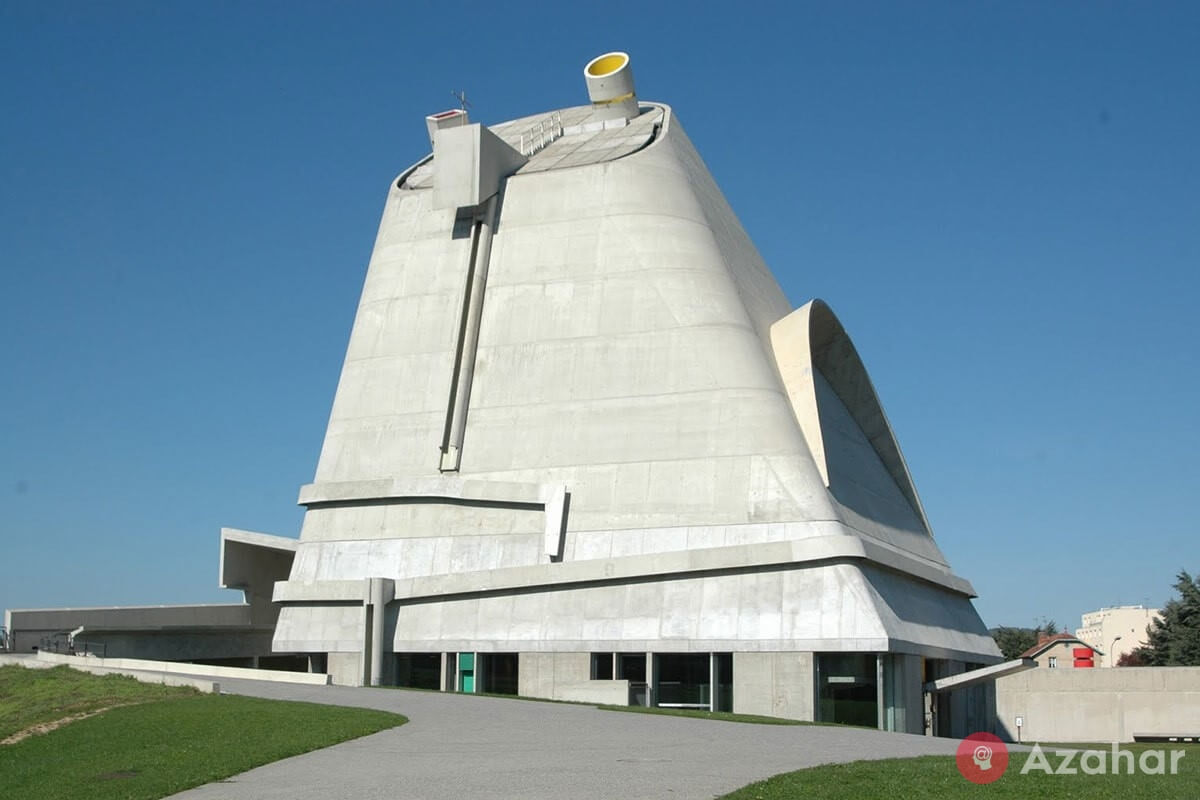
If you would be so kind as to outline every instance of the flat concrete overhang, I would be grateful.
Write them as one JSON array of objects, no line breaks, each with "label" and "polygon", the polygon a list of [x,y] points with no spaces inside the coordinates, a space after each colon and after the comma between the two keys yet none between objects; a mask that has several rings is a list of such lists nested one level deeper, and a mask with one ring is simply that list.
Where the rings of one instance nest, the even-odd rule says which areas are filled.
[{"label": "flat concrete overhang", "polygon": [[264,558],[286,563],[287,569],[282,571],[286,575],[299,544],[298,539],[230,528],[222,528],[220,534],[219,587],[245,591],[256,580],[268,587],[276,577],[272,574],[263,575],[260,563]]},{"label": "flat concrete overhang", "polygon": [[1036,660],[1029,658],[1021,658],[942,678],[924,684],[923,688],[924,692],[942,692],[966,688],[1036,667]]}]

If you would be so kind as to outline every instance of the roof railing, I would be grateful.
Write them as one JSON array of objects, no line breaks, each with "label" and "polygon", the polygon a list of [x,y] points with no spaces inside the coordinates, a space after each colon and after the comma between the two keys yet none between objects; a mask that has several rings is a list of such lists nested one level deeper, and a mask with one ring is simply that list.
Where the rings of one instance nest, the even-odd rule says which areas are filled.
[{"label": "roof railing", "polygon": [[520,135],[520,152],[526,156],[531,156],[538,152],[563,135],[563,127],[560,111],[554,113],[534,124]]}]

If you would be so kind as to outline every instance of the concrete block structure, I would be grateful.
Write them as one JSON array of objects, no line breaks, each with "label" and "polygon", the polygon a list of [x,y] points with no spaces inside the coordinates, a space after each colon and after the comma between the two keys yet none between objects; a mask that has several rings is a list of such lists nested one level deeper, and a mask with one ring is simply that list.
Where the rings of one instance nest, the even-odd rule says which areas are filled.
[{"label": "concrete block structure", "polygon": [[274,586],[276,651],[306,653],[339,684],[384,684],[748,712],[922,732],[921,685],[927,680],[999,661],[999,652],[972,605],[973,587],[953,572],[935,541],[895,436],[856,349],[828,305],[816,299],[794,310],[738,221],[670,107],[638,100],[627,55],[609,52],[584,67],[590,103],[483,127],[458,110],[427,117],[433,152],[402,173],[389,189],[314,480],[299,492],[306,514],[289,577]]},{"label": "concrete block structure", "polygon": [[1108,667],[1116,666],[1121,657],[1146,644],[1148,640],[1147,628],[1160,616],[1159,610],[1138,605],[1134,606],[1105,607],[1082,615],[1080,628],[1076,630],[1076,636],[1090,646],[1107,654],[1096,665]]}]

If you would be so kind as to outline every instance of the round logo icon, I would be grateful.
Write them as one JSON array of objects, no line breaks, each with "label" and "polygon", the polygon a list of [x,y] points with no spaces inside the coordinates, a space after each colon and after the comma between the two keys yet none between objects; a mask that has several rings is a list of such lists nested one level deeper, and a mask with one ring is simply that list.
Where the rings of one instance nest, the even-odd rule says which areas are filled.
[{"label": "round logo icon", "polygon": [[1009,753],[1005,744],[992,733],[973,733],[962,741],[958,747],[956,757],[957,767],[965,779],[977,784],[989,784],[999,779],[1007,769],[1009,761]]}]

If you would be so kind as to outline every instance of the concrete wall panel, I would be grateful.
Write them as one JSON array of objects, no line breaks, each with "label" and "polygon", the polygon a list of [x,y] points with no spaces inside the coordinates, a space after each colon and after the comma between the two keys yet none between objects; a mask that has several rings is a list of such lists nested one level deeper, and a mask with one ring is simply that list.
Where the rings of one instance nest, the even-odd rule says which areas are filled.
[{"label": "concrete wall panel", "polygon": [[733,652],[733,700],[735,713],[766,715],[806,721],[814,721],[814,669],[813,654],[806,652]]},{"label": "concrete wall panel", "polygon": [[1022,741],[1087,742],[1132,741],[1135,734],[1200,735],[1200,667],[1131,667],[1107,669],[1033,669],[996,680],[996,706],[998,734],[1014,742],[1017,736],[1016,717],[1023,716]]}]

